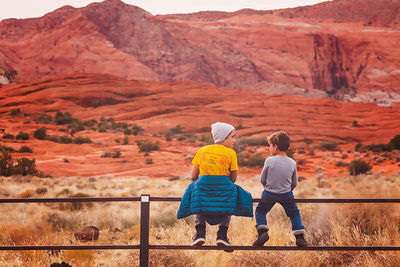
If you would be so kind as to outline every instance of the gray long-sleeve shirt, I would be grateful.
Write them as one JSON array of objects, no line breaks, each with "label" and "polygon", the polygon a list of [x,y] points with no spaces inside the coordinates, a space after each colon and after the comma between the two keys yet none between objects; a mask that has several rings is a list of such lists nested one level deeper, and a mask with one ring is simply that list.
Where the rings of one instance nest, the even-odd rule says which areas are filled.
[{"label": "gray long-sleeve shirt", "polygon": [[272,193],[281,194],[287,193],[291,191],[296,187],[298,180],[296,162],[292,158],[283,156],[276,155],[269,157],[265,160],[263,169],[261,175],[261,182],[264,186],[265,190]]}]

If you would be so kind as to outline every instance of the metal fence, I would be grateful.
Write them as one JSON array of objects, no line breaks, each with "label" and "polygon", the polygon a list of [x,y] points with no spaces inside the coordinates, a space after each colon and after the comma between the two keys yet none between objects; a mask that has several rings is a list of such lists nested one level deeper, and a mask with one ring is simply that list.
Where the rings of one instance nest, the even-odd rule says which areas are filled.
[{"label": "metal fence", "polygon": [[[149,195],[145,194],[138,197],[124,197],[90,198],[40,198],[18,199],[0,199],[0,203],[40,203],[63,202],[134,202],[141,201],[140,216],[140,245],[107,245],[53,246],[0,246],[0,251],[3,250],[106,250],[129,249],[140,249],[140,266],[144,267],[148,266],[149,258],[149,250],[223,250],[225,247],[211,246],[168,245],[150,245],[149,240],[150,216],[150,202],[180,202],[181,198],[177,197],[152,197]],[[400,251],[400,246],[310,246],[306,247],[288,246],[265,246],[261,247],[247,246],[231,246],[230,249],[237,250],[282,250],[325,251]],[[380,203],[385,204],[396,203],[400,203],[400,199],[293,199],[291,200],[274,200],[281,203],[343,203],[347,204],[356,203]],[[271,202],[270,200],[262,199],[253,199],[253,202]]]}]

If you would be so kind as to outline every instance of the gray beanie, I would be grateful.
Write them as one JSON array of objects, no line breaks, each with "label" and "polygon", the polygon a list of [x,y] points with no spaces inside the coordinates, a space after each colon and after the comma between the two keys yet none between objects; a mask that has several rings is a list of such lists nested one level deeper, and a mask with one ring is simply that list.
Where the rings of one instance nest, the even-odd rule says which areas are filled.
[{"label": "gray beanie", "polygon": [[212,136],[214,140],[214,143],[219,143],[225,140],[230,133],[235,129],[232,125],[225,123],[219,122],[217,122],[211,125],[212,131],[211,129]]}]

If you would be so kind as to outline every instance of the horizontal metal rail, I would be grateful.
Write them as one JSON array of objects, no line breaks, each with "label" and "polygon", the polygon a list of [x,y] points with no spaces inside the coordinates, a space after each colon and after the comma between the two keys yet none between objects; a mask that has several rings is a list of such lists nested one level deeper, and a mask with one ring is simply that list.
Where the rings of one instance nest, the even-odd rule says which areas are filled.
[{"label": "horizontal metal rail", "polygon": [[[20,198],[0,199],[0,203],[32,203],[73,202],[131,202],[139,201],[142,199],[139,197],[82,197],[78,198],[73,197],[69,198]],[[254,198],[253,201],[255,203],[261,202],[270,203],[274,202],[285,203],[342,203],[346,204],[357,203],[400,203],[400,199],[336,199],[283,199],[271,200],[258,198]],[[150,201],[163,202],[180,202],[182,198],[178,197],[150,197]]]},{"label": "horizontal metal rail", "polygon": [[[312,251],[350,251],[348,250],[357,251],[400,251],[400,246],[390,247],[392,246],[311,246],[307,247],[287,246],[265,246],[261,247],[251,246],[230,246],[227,248],[234,250],[289,250]],[[35,246],[27,245],[25,246],[0,246],[0,250],[115,250],[123,250],[140,249],[140,245],[95,245],[65,246],[61,245],[59,246],[55,245]],[[213,246],[201,246],[179,245],[149,245],[148,249],[161,250],[225,250],[227,247]]]}]

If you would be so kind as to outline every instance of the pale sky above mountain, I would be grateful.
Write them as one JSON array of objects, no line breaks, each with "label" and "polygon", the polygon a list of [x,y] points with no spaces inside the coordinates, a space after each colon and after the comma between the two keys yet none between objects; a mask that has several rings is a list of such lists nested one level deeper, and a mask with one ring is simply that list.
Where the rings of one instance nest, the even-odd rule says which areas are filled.
[{"label": "pale sky above mountain", "polygon": [[[140,7],[153,14],[153,15],[160,14],[187,13],[213,10],[233,12],[245,8],[249,8],[263,10],[267,10],[284,8],[311,5],[325,1],[317,0],[189,0],[123,0],[123,2]],[[77,8],[85,6],[93,2],[100,2],[102,1],[84,0],[0,0],[0,20],[8,18],[25,18],[40,17],[58,8],[66,5],[70,5]]]}]

